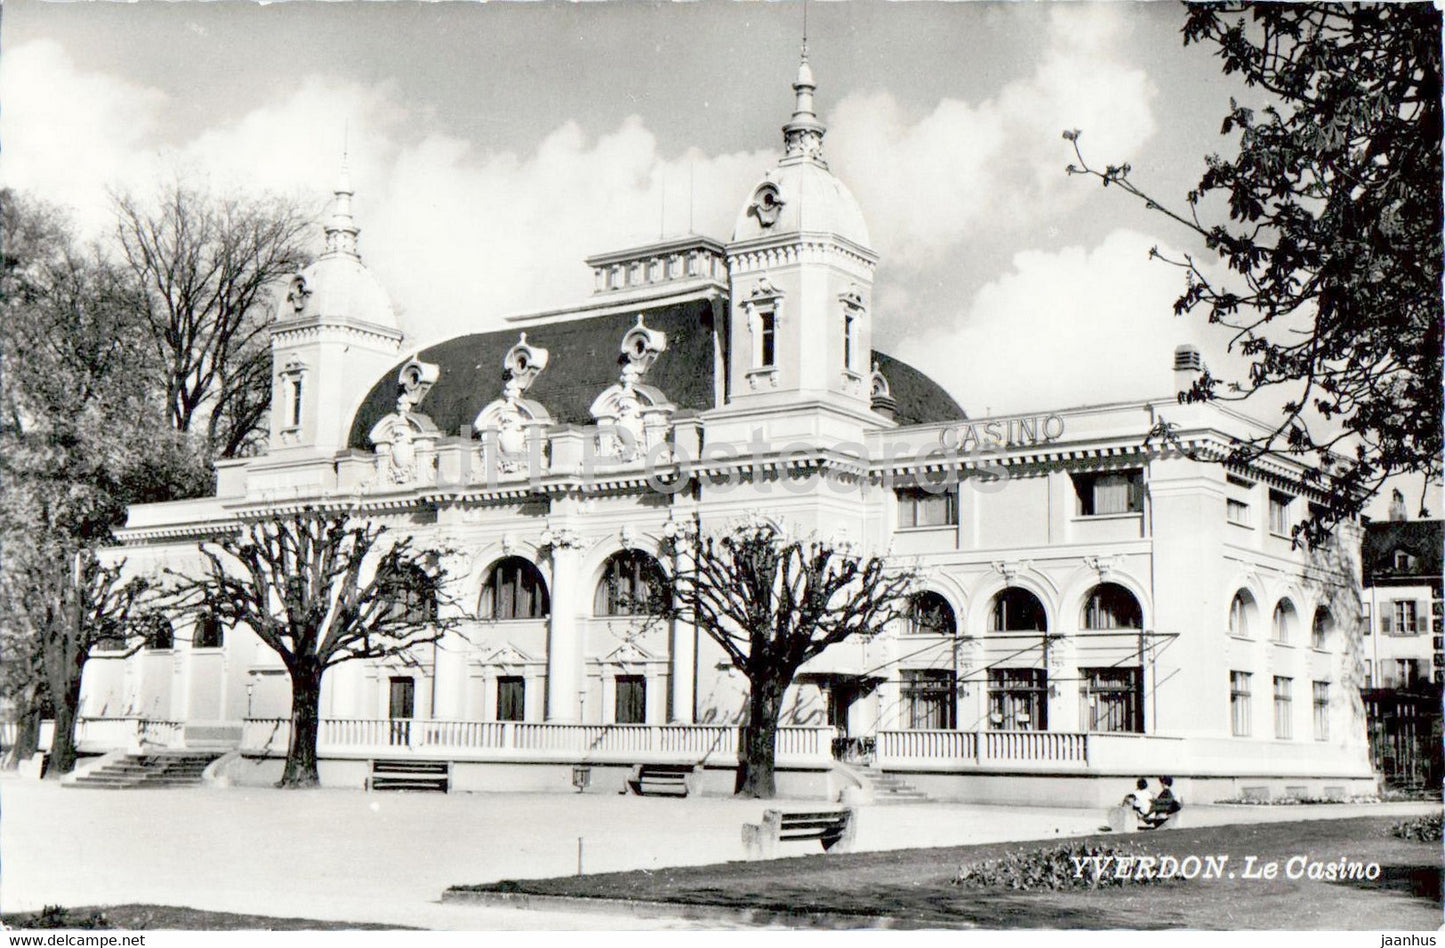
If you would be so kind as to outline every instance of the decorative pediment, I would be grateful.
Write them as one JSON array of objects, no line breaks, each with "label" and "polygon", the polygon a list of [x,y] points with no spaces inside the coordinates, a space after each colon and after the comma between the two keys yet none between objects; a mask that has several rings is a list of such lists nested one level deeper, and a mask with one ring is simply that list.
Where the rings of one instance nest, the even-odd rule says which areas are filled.
[{"label": "decorative pediment", "polygon": [[508,643],[483,656],[478,663],[484,666],[516,666],[536,664],[539,660],[530,656]]},{"label": "decorative pediment", "polygon": [[475,419],[473,427],[483,442],[488,455],[487,464],[495,463],[496,469],[504,473],[514,473],[523,469],[527,461],[529,442],[538,428],[551,425],[553,420],[549,412],[537,402],[522,396],[546,367],[549,359],[548,350],[528,344],[524,331],[517,342],[504,356],[503,365],[506,377],[501,396],[484,407]]},{"label": "decorative pediment", "polygon": [[628,461],[644,456],[663,464],[672,459],[667,440],[676,407],[658,388],[641,383],[642,377],[666,348],[666,333],[645,327],[643,314],[639,314],[636,325],[624,335],[620,348],[624,362],[619,382],[609,387],[594,400],[590,411],[599,428],[598,455]]},{"label": "decorative pediment", "polygon": [[603,664],[632,665],[658,661],[657,657],[643,649],[635,641],[626,641],[598,661]]}]

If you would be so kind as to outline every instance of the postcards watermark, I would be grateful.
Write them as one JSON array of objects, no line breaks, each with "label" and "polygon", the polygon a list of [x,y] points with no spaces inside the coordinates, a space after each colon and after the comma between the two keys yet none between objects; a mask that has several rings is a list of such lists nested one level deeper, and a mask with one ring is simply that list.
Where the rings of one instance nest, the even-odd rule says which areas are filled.
[{"label": "postcards watermark", "polygon": [[1284,860],[1266,860],[1254,855],[1247,855],[1237,862],[1228,854],[1138,856],[1111,854],[1071,858],[1076,878],[1098,881],[1106,878],[1132,882],[1178,879],[1185,880],[1212,880],[1235,879],[1254,881],[1290,880],[1339,881],[1356,880],[1373,881],[1379,878],[1382,869],[1378,863],[1355,860],[1342,856],[1332,861],[1322,861],[1303,855],[1296,855]]},{"label": "postcards watermark", "polygon": [[563,474],[591,481],[622,475],[635,480],[640,475],[652,491],[676,495],[696,483],[718,491],[747,484],[754,493],[807,494],[817,489],[813,478],[788,476],[789,472],[828,470],[855,476],[820,478],[825,489],[842,494],[856,493],[859,479],[941,495],[964,484],[981,493],[998,493],[1011,475],[1004,456],[1013,449],[1044,447],[1064,437],[1066,425],[1062,415],[1050,414],[964,423],[940,429],[935,441],[883,439],[872,448],[860,441],[840,441],[824,445],[795,439],[778,445],[759,427],[753,427],[746,442],[708,441],[691,449],[682,439],[665,439],[659,431],[612,426],[584,429],[574,464],[559,463],[556,442],[539,429],[508,446],[491,431],[480,432],[477,463],[463,463],[459,481],[494,488],[521,480],[538,489],[547,478]]}]

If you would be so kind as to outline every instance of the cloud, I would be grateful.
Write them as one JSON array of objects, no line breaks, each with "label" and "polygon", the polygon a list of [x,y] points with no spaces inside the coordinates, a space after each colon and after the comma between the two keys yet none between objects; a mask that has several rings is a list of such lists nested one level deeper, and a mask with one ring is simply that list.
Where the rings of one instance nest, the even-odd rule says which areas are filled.
[{"label": "cloud", "polygon": [[853,189],[869,222],[874,243],[892,268],[915,271],[936,265],[963,241],[1028,228],[1087,198],[1087,189],[1072,186],[1063,170],[1070,156],[1060,132],[1068,128],[1087,129],[1091,147],[1104,156],[1133,154],[1156,129],[1151,103],[1156,93],[1145,72],[1122,63],[1112,51],[1128,18],[1108,4],[1058,4],[1051,13],[1050,41],[1032,75],[1006,84],[994,97],[975,104],[947,97],[921,118],[911,121],[893,94],[882,92],[847,96],[828,116],[830,165]]},{"label": "cloud", "polygon": [[1175,317],[1172,307],[1183,286],[1180,270],[1147,258],[1154,240],[1137,232],[1116,229],[1095,248],[1070,247],[1054,252],[1031,250],[1014,255],[1010,269],[985,285],[953,325],[941,325],[902,341],[896,354],[941,382],[971,415],[1001,414],[1172,396],[1172,356],[1176,346],[1188,342],[1199,346],[1211,371],[1238,370],[1238,359],[1225,353],[1227,338],[1199,316]]},{"label": "cloud", "polygon": [[77,225],[93,233],[108,220],[107,185],[114,180],[136,177],[150,163],[159,117],[167,102],[165,94],[111,77],[79,70],[58,43],[42,40],[7,48],[0,60],[0,89],[5,90],[0,119],[0,176],[6,185],[30,191],[74,210]]}]

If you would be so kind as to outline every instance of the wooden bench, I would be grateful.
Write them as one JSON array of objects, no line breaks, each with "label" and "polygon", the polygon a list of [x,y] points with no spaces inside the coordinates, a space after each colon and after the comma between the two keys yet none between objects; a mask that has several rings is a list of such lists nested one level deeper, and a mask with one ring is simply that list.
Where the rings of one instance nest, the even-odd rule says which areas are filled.
[{"label": "wooden bench", "polygon": [[1167,829],[1180,828],[1181,809],[1168,812],[1168,800],[1162,808],[1156,801],[1147,814],[1140,814],[1130,806],[1120,805],[1110,809],[1108,817],[1108,830],[1115,832],[1132,832],[1140,830]]},{"label": "wooden bench", "polygon": [[643,764],[638,767],[633,777],[627,781],[629,788],[638,795],[653,795],[685,797],[689,795],[696,768],[691,765],[653,764]]},{"label": "wooden bench", "polygon": [[857,809],[850,807],[839,810],[782,811],[773,809],[765,810],[760,824],[743,824],[742,829],[742,842],[749,858],[774,858],[779,842],[818,840],[825,852],[851,852],[856,837]]}]

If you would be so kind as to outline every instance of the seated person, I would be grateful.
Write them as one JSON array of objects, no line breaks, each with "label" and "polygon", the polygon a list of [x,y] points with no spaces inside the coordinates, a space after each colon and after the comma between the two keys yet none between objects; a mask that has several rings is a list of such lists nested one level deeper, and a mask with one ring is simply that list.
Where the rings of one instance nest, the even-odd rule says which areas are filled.
[{"label": "seated person", "polygon": [[1155,797],[1148,813],[1141,815],[1141,820],[1150,828],[1156,828],[1164,823],[1168,818],[1183,808],[1172,792],[1172,778],[1165,776],[1159,778],[1161,785],[1161,792]]},{"label": "seated person", "polygon": [[1147,779],[1141,778],[1136,781],[1136,789],[1124,798],[1123,805],[1132,808],[1142,821],[1151,811],[1153,803],[1153,797],[1148,788]]}]

